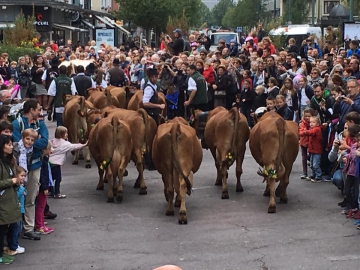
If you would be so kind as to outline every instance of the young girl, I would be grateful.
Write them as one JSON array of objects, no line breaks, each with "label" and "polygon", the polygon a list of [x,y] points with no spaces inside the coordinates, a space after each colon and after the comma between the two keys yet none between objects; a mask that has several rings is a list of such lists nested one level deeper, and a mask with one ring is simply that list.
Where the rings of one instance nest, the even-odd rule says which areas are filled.
[{"label": "young girl", "polygon": [[296,115],[298,111],[298,99],[295,88],[294,88],[292,79],[288,78],[286,78],[282,87],[280,90],[279,94],[285,97],[285,101],[289,109],[291,109],[294,113]]},{"label": "young girl", "polygon": [[310,130],[305,130],[304,129],[303,134],[309,136],[308,147],[308,151],[310,155],[310,167],[312,171],[311,177],[307,179],[314,183],[322,182],[323,181],[322,176],[322,171],[320,167],[320,163],[322,151],[322,133],[320,120],[318,117],[312,116],[310,118]]},{"label": "young girl", "polygon": [[49,160],[51,164],[51,169],[52,177],[55,183],[54,192],[53,196],[60,199],[62,198],[66,198],[66,195],[60,193],[61,171],[61,166],[64,165],[67,151],[75,151],[87,146],[87,144],[72,144],[67,141],[68,137],[68,129],[62,126],[58,126],[55,132],[55,138],[51,141],[52,145],[52,152]]},{"label": "young girl", "polygon": [[251,127],[253,126],[253,122],[251,116],[250,117],[251,110],[255,96],[255,92],[254,90],[250,88],[250,80],[246,79],[248,80],[245,80],[243,85],[244,87],[240,94],[241,106],[241,113],[244,114],[247,119],[249,127]]},{"label": "young girl", "polygon": [[52,181],[50,171],[49,160],[49,156],[51,152],[51,144],[49,141],[47,148],[43,150],[43,156],[41,169],[40,174],[40,183],[39,192],[37,197],[37,201],[35,215],[35,233],[45,235],[53,232],[55,229],[45,226],[44,221],[44,212],[46,204],[49,187],[52,186]]},{"label": "young girl", "polygon": [[277,81],[274,77],[270,77],[268,81],[268,85],[267,92],[269,97],[272,96],[270,97],[276,98],[276,97],[279,93],[279,89],[277,85],[278,85]]},{"label": "young girl", "polygon": [[[18,240],[23,228],[23,224],[22,220],[18,221],[18,222],[10,224],[7,235],[8,248],[4,248],[4,253],[8,255],[13,256],[17,254],[22,254],[25,252],[25,248],[19,246]],[[17,195],[20,206],[20,212],[23,217],[25,213],[25,196],[28,194],[24,186],[24,182],[26,177],[27,170],[20,166],[16,166],[16,177],[20,186],[17,189]]]},{"label": "young girl", "polygon": [[299,129],[300,143],[302,158],[302,164],[303,174],[301,175],[301,179],[306,179],[308,175],[307,174],[307,157],[308,151],[309,135],[304,133],[310,129],[310,118],[315,114],[314,110],[310,108],[306,108],[303,112],[303,116],[299,126]]},{"label": "young girl", "polygon": [[303,76],[303,77],[300,78],[298,82],[299,84],[298,94],[300,109],[300,114],[302,115],[304,110],[310,105],[310,101],[314,93],[313,89],[307,84],[307,78]]},{"label": "young girl", "polygon": [[285,97],[281,95],[278,95],[276,98],[276,111],[284,120],[288,120],[292,121],[294,116],[294,112],[290,109],[285,101]]}]

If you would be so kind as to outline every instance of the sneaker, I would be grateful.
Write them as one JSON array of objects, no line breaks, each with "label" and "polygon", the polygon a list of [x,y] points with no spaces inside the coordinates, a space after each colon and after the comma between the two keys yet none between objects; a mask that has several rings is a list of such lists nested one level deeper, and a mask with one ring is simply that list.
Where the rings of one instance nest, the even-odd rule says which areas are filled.
[{"label": "sneaker", "polygon": [[54,229],[50,227],[45,226],[44,229],[44,231],[48,234],[52,233],[53,231],[54,233]]},{"label": "sneaker", "polygon": [[360,220],[356,220],[355,222],[354,220],[354,225],[358,226],[359,224],[360,226]]},{"label": "sneaker", "polygon": [[58,195],[54,195],[53,198],[58,199],[62,199],[66,198],[66,195],[62,194],[56,194]]},{"label": "sneaker", "polygon": [[57,214],[53,213],[50,211],[49,212],[44,214],[44,218],[47,219],[55,219],[57,216]]},{"label": "sneaker", "polygon": [[23,236],[24,239],[35,240],[39,240],[42,238],[40,237],[33,231],[27,231],[29,232],[25,232]]},{"label": "sneaker", "polygon": [[346,207],[347,205],[347,199],[345,198],[344,197],[343,201],[339,202],[338,205],[338,206],[342,207]]},{"label": "sneaker", "polygon": [[354,214],[356,215],[353,215],[353,218],[357,220],[360,220],[360,211],[358,211]]},{"label": "sneaker", "polygon": [[311,182],[314,183],[319,183],[324,181],[323,178],[314,178],[316,179],[311,179]]},{"label": "sneaker", "polygon": [[18,253],[17,252],[16,250],[6,250],[8,251],[4,251],[3,254],[5,254],[9,256],[14,256]]},{"label": "sneaker", "polygon": [[3,257],[0,257],[0,264],[8,265],[12,263],[14,259],[12,259],[8,257],[5,256],[7,255],[3,255]]},{"label": "sneaker", "polygon": [[302,174],[301,177],[301,179],[307,179],[307,174]]},{"label": "sneaker", "polygon": [[45,221],[44,220],[44,225],[47,225],[49,223]]},{"label": "sneaker", "polygon": [[25,248],[20,246],[19,245],[16,251],[17,251],[17,254],[21,254],[25,253]]},{"label": "sneaker", "polygon": [[308,176],[310,177],[306,177],[306,180],[310,181],[316,178],[313,176]]},{"label": "sneaker", "polygon": [[49,234],[50,233],[46,231],[45,227],[41,227],[43,228],[36,229],[35,232],[36,234],[45,235]]},{"label": "sneaker", "polygon": [[332,178],[329,176],[325,176],[323,179],[324,182],[332,182]]},{"label": "sneaker", "polygon": [[354,216],[358,211],[357,209],[350,209],[350,210],[346,216],[346,218],[353,218]]}]

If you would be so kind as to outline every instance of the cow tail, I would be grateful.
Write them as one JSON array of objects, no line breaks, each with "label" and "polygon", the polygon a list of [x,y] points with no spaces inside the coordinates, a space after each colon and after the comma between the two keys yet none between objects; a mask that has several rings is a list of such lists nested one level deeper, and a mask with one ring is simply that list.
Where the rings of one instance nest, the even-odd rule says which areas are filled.
[{"label": "cow tail", "polygon": [[142,108],[140,108],[139,110],[138,108],[138,113],[140,114],[143,119],[143,120],[145,127],[145,133],[144,137],[145,145],[146,152],[149,152],[150,151],[150,147],[147,143],[147,138],[148,124],[149,126],[148,121],[148,115],[146,111]]},{"label": "cow tail", "polygon": [[279,117],[276,121],[276,125],[278,130],[279,138],[278,136],[279,142],[279,147],[275,162],[276,170],[279,171],[282,161],[285,142],[285,127],[286,123],[284,119],[280,118]]},{"label": "cow tail", "polygon": [[229,112],[231,115],[231,120],[233,120],[234,124],[234,128],[233,137],[231,143],[231,147],[230,152],[234,152],[232,153],[234,157],[238,154],[236,153],[237,147],[237,132],[239,128],[239,118],[240,118],[239,114],[238,109],[234,107],[235,108],[230,109]]},{"label": "cow tail", "polygon": [[119,126],[119,121],[117,117],[115,116],[113,116],[111,120],[111,123],[113,127],[113,149],[115,150],[117,146],[117,140],[120,124]]},{"label": "cow tail", "polygon": [[178,137],[181,133],[180,129],[180,125],[178,122],[174,122],[171,129],[171,143],[173,154],[173,165],[174,167],[181,176],[182,177],[184,178],[186,185],[187,189],[187,193],[190,197],[191,193],[191,189],[192,189],[191,183],[188,177],[186,176],[185,175],[180,165],[180,163],[178,155],[178,145],[177,141]]}]

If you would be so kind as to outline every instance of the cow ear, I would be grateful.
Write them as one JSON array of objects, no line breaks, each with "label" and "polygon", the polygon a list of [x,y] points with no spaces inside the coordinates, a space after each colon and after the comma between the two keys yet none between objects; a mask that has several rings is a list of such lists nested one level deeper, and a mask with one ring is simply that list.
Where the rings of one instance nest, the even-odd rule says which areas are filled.
[{"label": "cow ear", "polygon": [[85,115],[85,112],[81,110],[78,110],[78,114],[82,117],[86,116]]}]

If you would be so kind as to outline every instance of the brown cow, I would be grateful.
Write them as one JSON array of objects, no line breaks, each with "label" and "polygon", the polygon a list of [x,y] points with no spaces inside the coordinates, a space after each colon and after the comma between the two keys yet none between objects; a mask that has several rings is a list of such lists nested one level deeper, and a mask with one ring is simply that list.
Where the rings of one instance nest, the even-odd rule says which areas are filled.
[{"label": "brown cow", "polygon": [[[264,179],[267,183],[263,196],[270,196],[270,201],[268,209],[268,213],[276,213],[276,208],[275,195],[279,197],[281,202],[287,203],[288,199],[286,193],[286,189],[289,183],[289,178],[293,164],[297,157],[299,145],[298,140],[298,128],[297,124],[291,121],[286,121],[274,112],[268,112],[263,115],[259,121],[253,128],[250,133],[250,140],[249,144],[252,155],[256,161],[262,168],[257,173],[265,178]],[[280,181],[280,182],[275,192],[275,182]]]},{"label": "brown cow", "polygon": [[[87,139],[88,131],[87,133],[86,113],[87,107],[85,98],[81,96],[71,96],[67,95],[63,97],[65,106],[64,105],[63,120],[64,125],[68,130],[68,138],[69,142],[74,143],[85,143]],[[91,168],[90,153],[88,147],[86,147],[86,168]],[[72,164],[78,164],[79,154],[79,150],[75,151],[74,158]]]},{"label": "brown cow", "polygon": [[227,180],[228,175],[227,171],[232,164],[236,161],[236,175],[237,181],[236,188],[236,192],[243,192],[243,187],[240,179],[243,172],[242,165],[246,149],[246,142],[248,141],[250,133],[246,118],[243,114],[240,114],[237,108],[233,108],[229,111],[222,107],[218,107],[208,113],[204,113],[199,111],[195,113],[193,126],[199,131],[205,125],[200,123],[199,119],[205,117],[206,124],[205,128],[204,137],[207,146],[210,150],[215,161],[215,165],[217,169],[217,176],[215,185],[222,185],[222,199],[229,199]]},{"label": "brown cow", "polygon": [[108,86],[107,89],[109,89],[111,94],[117,99],[119,104],[119,108],[127,108],[128,103],[130,99],[130,88],[126,86],[127,87],[122,87]]},{"label": "brown cow", "polygon": [[[140,109],[136,112],[123,109],[114,109],[104,113],[104,117],[111,117],[116,116],[120,120],[126,122],[129,126],[131,133],[133,143],[132,150],[131,160],[134,162],[139,174],[134,186],[134,188],[140,188],[139,193],[141,195],[147,194],[147,188],[145,184],[143,173],[144,169],[143,159],[144,155],[149,149],[146,142],[151,138],[148,139],[146,130],[149,130],[148,123],[148,116],[144,109]],[[99,182],[97,189],[100,190],[104,188],[104,184]]]},{"label": "brown cow", "polygon": [[102,118],[91,130],[89,136],[89,147],[92,155],[98,167],[99,179],[99,185],[103,180],[104,171],[105,171],[109,186],[108,191],[108,197],[107,202],[114,202],[113,187],[116,186],[116,178],[119,177],[119,184],[117,188],[116,197],[117,201],[121,202],[123,199],[123,191],[122,182],[126,167],[129,162],[131,154],[132,144],[130,129],[127,123],[118,119],[116,116]]},{"label": "brown cow", "polygon": [[[180,210],[178,220],[179,224],[187,224],[185,201],[186,192],[190,196],[193,183],[193,173],[197,172],[200,166],[203,156],[201,146],[194,129],[189,126],[183,118],[176,117],[172,120],[159,126],[153,142],[153,149],[152,156],[155,166],[161,175],[164,183],[164,191],[165,197],[168,203],[166,214],[167,216],[174,215],[174,206],[173,202],[174,196],[174,189],[177,194],[175,205],[180,204]],[[179,195],[181,199],[177,199]]]},{"label": "brown cow", "polygon": [[[136,111],[140,108],[143,108],[143,101],[142,103],[143,95],[143,90],[139,90],[135,92],[135,93],[131,98],[128,103],[128,105],[127,109]],[[165,104],[165,109],[160,112],[159,119],[158,123],[164,123],[167,115],[167,105],[165,95],[161,92],[157,92],[158,94],[159,104]]]},{"label": "brown cow", "polygon": [[89,88],[87,91],[88,98],[86,99],[89,101],[98,109],[102,109],[108,106],[113,105],[119,108],[120,108],[120,105],[118,100],[117,97],[113,96],[111,93],[110,89],[94,88]]}]

